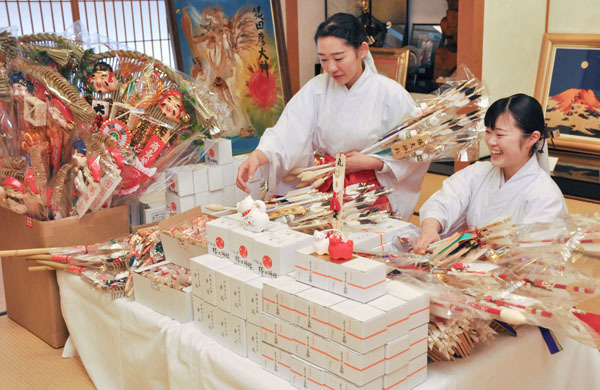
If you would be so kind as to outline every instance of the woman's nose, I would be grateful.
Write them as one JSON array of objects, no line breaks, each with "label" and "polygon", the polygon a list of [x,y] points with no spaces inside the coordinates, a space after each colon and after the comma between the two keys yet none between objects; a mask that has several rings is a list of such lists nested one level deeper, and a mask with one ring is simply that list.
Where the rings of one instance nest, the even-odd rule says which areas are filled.
[{"label": "woman's nose", "polygon": [[328,66],[328,73],[332,73],[337,70],[337,67],[334,62],[329,62],[327,66]]}]

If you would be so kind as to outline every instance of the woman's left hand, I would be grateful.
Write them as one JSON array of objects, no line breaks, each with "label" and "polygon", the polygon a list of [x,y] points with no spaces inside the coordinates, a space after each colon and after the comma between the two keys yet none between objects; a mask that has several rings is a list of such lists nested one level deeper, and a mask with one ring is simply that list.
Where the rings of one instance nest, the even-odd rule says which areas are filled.
[{"label": "woman's left hand", "polygon": [[352,173],[363,170],[373,170],[378,171],[383,168],[383,161],[371,156],[369,156],[357,151],[353,151],[346,154],[346,173]]}]

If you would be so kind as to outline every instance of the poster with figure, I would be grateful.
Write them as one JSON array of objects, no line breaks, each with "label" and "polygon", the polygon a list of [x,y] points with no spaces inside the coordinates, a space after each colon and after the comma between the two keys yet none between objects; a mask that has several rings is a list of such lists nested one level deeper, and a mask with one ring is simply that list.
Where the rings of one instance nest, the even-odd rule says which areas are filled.
[{"label": "poster with figure", "polygon": [[232,112],[225,125],[227,137],[232,138],[235,154],[252,151],[258,143],[258,139],[265,129],[274,125],[278,119],[290,94],[290,90],[279,0],[172,0],[171,5],[173,29],[176,35],[176,53],[180,70],[207,85]]}]

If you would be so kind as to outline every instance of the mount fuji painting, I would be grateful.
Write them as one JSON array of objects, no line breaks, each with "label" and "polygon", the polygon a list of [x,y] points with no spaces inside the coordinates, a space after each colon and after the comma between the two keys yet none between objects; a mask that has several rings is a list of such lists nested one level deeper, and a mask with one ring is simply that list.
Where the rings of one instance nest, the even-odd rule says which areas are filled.
[{"label": "mount fuji painting", "polygon": [[545,115],[547,130],[559,130],[561,134],[561,139],[571,139],[587,143],[587,142],[600,143],[600,49],[580,48],[557,48],[555,55],[550,84],[546,100]]}]

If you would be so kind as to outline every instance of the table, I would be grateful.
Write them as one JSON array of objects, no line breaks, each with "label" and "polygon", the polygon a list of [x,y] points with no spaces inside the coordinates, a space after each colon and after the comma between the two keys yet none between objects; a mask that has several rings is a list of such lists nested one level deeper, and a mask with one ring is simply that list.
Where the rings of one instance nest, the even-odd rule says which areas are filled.
[{"label": "table", "polygon": [[[292,389],[291,384],[262,369],[260,365],[239,356],[220,345],[190,323],[182,324],[131,300],[123,298],[112,301],[107,295],[93,289],[76,275],[57,271],[63,316],[70,332],[70,342],[76,348],[87,371],[95,386],[100,389],[129,389],[134,388],[167,389]],[[455,362],[431,363],[428,368],[428,380],[419,386],[417,390],[434,389],[589,389],[600,388],[600,352],[566,338],[559,338],[565,351],[550,355],[537,328],[520,326],[518,338],[503,334],[487,345],[478,345],[470,357]]]}]

